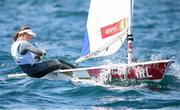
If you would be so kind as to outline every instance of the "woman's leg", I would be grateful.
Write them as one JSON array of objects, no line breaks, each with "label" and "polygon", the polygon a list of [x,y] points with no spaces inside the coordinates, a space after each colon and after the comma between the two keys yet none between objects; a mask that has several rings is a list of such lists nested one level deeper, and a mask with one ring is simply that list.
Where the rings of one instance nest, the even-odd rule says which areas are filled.
[{"label": "woman's leg", "polygon": [[35,78],[40,78],[51,72],[61,68],[61,63],[59,61],[55,60],[48,60],[46,61],[45,61],[38,63],[35,64],[30,66],[28,65],[27,67],[26,65],[20,66],[25,73],[27,73],[28,76]]},{"label": "woman's leg", "polygon": [[45,61],[42,62],[38,63],[37,63],[29,67],[30,66],[26,67],[27,66],[23,67],[19,66],[23,69],[23,71],[29,75],[30,77],[39,78],[43,77],[44,76],[49,73],[59,69],[70,69],[74,67],[74,66],[67,63],[61,60],[62,61],[54,60],[49,60]]},{"label": "woman's leg", "polygon": [[62,69],[70,69],[75,68],[77,67],[73,65],[69,63],[68,63],[61,59],[57,60],[62,64]]}]

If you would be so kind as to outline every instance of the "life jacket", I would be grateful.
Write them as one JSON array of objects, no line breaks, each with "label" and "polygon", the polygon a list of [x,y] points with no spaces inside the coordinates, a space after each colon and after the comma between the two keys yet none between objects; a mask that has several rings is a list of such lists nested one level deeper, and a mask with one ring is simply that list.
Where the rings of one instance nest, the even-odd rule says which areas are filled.
[{"label": "life jacket", "polygon": [[23,42],[28,43],[25,41],[19,40],[15,42],[14,42],[11,47],[11,53],[17,65],[31,64],[32,65],[36,62],[35,58],[35,54],[29,51],[24,55],[22,55],[17,51],[20,49],[18,49],[21,43],[25,43]]}]

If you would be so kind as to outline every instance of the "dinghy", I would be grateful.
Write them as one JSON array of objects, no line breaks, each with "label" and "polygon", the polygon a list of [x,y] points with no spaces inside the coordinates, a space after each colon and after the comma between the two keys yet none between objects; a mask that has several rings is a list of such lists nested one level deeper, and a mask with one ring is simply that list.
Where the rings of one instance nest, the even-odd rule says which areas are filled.
[{"label": "dinghy", "polygon": [[132,25],[134,0],[90,0],[90,4],[87,22],[86,30],[83,44],[81,57],[76,60],[76,64],[86,61],[91,58],[108,56],[113,54],[118,51],[127,38],[128,45],[127,50],[127,64],[118,64],[104,65],[91,67],[62,70],[58,70],[52,73],[58,77],[59,74],[62,74],[68,77],[73,78],[75,77],[81,79],[97,79],[103,76],[108,77],[109,80],[118,79],[131,79],[140,80],[161,81],[168,68],[173,61],[168,59],[155,61],[137,62],[133,55],[133,40]]}]

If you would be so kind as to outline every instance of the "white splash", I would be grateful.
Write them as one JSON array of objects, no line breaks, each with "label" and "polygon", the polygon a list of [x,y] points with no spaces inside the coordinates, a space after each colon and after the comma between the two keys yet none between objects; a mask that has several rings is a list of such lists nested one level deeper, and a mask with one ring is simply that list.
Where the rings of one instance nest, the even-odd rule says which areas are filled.
[{"label": "white splash", "polygon": [[93,80],[100,84],[104,84],[110,81],[111,81],[111,75],[110,71],[112,70],[109,69],[103,69],[103,72],[102,70],[99,76],[100,77],[94,78],[93,76],[92,80]]},{"label": "white splash", "polygon": [[[74,77],[70,80],[76,85],[99,85],[101,86],[106,85],[110,82],[112,81],[112,74],[118,74],[119,76],[123,76],[125,77],[121,78],[121,82],[122,81],[126,80],[127,72],[127,70],[125,65],[121,65],[120,63],[112,63],[111,60],[105,60],[103,64],[106,65],[107,68],[102,70],[101,71],[101,72],[98,77],[91,77],[91,79],[80,79],[76,76],[72,76]],[[114,70],[116,71],[113,71]]]},{"label": "white splash", "polygon": [[162,56],[159,54],[152,54],[151,57],[152,62],[153,61],[162,60]]},{"label": "white splash", "polygon": [[141,85],[135,85],[127,86],[123,86],[109,85],[104,85],[103,87],[107,88],[108,90],[115,91],[124,91],[135,90],[136,89],[137,90],[143,88],[144,88],[148,85],[144,83],[139,84]]},{"label": "white splash", "polygon": [[175,63],[176,64],[173,64],[169,67],[172,69],[171,74],[175,76],[179,79],[180,79],[180,65]]}]

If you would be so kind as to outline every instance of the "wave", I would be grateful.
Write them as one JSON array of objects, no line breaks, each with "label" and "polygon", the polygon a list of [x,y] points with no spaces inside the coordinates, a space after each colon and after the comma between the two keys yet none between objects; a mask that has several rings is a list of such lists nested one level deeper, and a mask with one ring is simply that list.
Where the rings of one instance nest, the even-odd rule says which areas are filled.
[{"label": "wave", "polygon": [[[120,101],[104,102],[106,103],[96,105],[96,107],[105,107],[103,108],[107,107],[105,108],[109,107],[115,109],[131,109],[129,110],[134,109],[162,109],[171,108],[171,110],[173,106],[174,107],[177,109],[176,107],[180,106],[179,105],[179,100],[164,100],[158,99],[146,100],[142,98],[143,99],[139,98],[141,99],[126,100],[124,101]],[[172,107],[169,107],[170,106]]]}]

